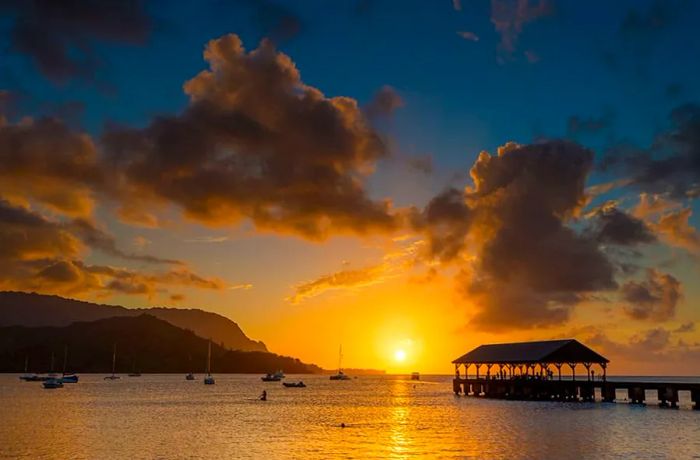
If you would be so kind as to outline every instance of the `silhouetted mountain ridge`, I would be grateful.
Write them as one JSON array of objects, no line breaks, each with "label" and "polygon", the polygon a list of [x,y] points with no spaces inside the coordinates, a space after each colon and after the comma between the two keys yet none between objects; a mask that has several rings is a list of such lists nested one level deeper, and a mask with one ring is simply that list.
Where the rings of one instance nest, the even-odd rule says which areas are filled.
[{"label": "silhouetted mountain ridge", "polygon": [[9,291],[0,292],[0,327],[9,326],[26,326],[31,327],[54,326],[63,326],[82,321],[91,321],[120,316],[136,316],[146,313],[163,320],[177,327],[190,330],[200,337],[210,338],[219,345],[229,349],[248,351],[268,351],[264,343],[249,339],[237,324],[224,316],[198,309],[187,309],[158,307],[150,308],[127,308],[120,306],[99,304],[49,295]]},{"label": "silhouetted mountain ridge", "polygon": [[[25,358],[29,358],[29,367],[32,372],[49,372],[51,353],[55,355],[55,371],[61,371],[64,347],[68,347],[68,371],[79,372],[111,372],[113,345],[117,346],[116,372],[127,373],[133,370],[151,373],[201,373],[205,371],[208,342],[191,331],[182,329],[151,315],[142,314],[138,316],[115,317],[88,322],[77,322],[61,327],[38,327],[12,326],[0,328],[0,372],[20,372],[24,369]],[[227,350],[212,342],[212,373],[263,373],[281,369],[289,373],[321,373],[322,369],[312,364],[306,364],[295,358],[277,355],[270,352]]]}]

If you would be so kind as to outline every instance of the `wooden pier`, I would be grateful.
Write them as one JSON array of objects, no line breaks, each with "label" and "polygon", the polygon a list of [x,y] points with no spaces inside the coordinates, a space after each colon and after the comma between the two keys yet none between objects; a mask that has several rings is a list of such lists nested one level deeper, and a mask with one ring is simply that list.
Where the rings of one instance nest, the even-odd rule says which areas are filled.
[{"label": "wooden pier", "polygon": [[[606,375],[608,360],[575,340],[558,340],[554,341],[483,345],[455,360],[455,377],[453,381],[453,390],[456,395],[464,394],[470,396],[503,399],[545,401],[579,401],[592,402],[598,399],[603,402],[615,402],[618,390],[626,390],[627,400],[633,404],[645,404],[647,391],[656,391],[660,407],[678,408],[679,392],[688,391],[695,410],[700,410],[700,383],[664,382],[608,381]],[[565,366],[571,369],[571,377],[563,380],[561,370]],[[576,379],[576,369],[582,364],[586,372],[582,378]],[[593,364],[599,365],[601,373],[596,377]],[[468,373],[473,365],[476,374],[470,377]],[[596,399],[596,389],[600,396]]]}]

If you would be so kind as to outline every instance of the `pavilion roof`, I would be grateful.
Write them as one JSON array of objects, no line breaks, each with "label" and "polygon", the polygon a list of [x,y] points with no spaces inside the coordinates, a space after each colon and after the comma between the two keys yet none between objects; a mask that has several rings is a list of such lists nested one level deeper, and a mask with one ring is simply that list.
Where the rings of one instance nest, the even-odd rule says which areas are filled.
[{"label": "pavilion roof", "polygon": [[583,363],[587,362],[596,363],[608,363],[609,360],[573,338],[563,340],[556,340],[514,343],[490,344],[479,346],[451,362],[458,364],[472,363],[477,364],[517,364],[540,363]]}]

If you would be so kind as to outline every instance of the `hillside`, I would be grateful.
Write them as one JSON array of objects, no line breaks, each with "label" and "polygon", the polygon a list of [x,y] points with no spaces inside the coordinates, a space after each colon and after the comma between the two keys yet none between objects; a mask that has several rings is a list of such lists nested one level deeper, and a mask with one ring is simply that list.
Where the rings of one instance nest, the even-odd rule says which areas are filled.
[{"label": "hillside", "polygon": [[[113,345],[117,344],[117,373],[128,373],[135,369],[141,372],[156,373],[170,373],[205,372],[208,341],[189,331],[174,326],[153,316],[143,314],[135,317],[116,317],[89,322],[78,322],[62,327],[36,327],[14,326],[0,328],[0,372],[19,372],[23,370],[25,358],[29,358],[30,370],[34,372],[45,372],[49,370],[51,353],[56,357],[55,371],[61,371],[64,347],[69,346],[68,371],[110,373]],[[289,373],[318,373],[323,370],[314,365],[303,363],[297,359],[266,352],[229,350],[212,343],[212,373],[263,373],[281,369]]]},{"label": "hillside", "polygon": [[264,343],[249,339],[237,324],[224,316],[197,309],[157,308],[146,308],[134,309],[118,306],[98,304],[48,295],[6,291],[0,293],[0,327],[9,326],[26,326],[30,327],[53,326],[65,326],[75,322],[84,322],[119,316],[137,316],[146,313],[168,322],[177,327],[191,330],[200,337],[209,338],[216,343],[230,349],[248,351],[268,351]]}]

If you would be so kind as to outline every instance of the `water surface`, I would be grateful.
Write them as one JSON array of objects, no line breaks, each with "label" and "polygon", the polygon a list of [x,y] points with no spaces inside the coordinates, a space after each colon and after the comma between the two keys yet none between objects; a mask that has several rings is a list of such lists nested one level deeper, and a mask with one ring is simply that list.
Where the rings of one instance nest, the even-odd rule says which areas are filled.
[{"label": "water surface", "polygon": [[[262,383],[257,375],[217,375],[216,386],[204,386],[200,374],[197,381],[186,381],[182,375],[150,375],[105,382],[102,375],[82,375],[80,383],[57,390],[43,390],[40,383],[19,381],[16,375],[0,375],[0,452],[4,458],[69,458],[73,459],[142,458],[407,458],[411,457],[540,459],[555,458],[700,458],[700,411],[692,411],[688,395],[681,393],[681,410],[655,408],[650,392],[646,408],[624,404],[519,402],[456,397],[452,394],[450,376],[423,377],[419,383],[397,376],[363,377],[349,381],[330,381],[324,376],[288,376],[287,381],[305,380],[307,389],[285,388],[278,383]],[[266,388],[269,400],[263,403],[255,398]]]}]

